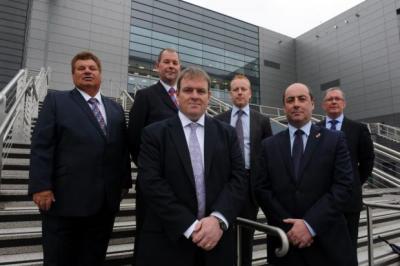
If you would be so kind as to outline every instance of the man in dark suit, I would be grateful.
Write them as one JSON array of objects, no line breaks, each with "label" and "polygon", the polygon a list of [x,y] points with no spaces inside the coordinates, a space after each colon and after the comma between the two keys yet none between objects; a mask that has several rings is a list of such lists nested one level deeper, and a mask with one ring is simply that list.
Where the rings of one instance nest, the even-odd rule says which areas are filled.
[{"label": "man in dark suit", "polygon": [[[167,48],[160,51],[155,67],[159,75],[160,79],[157,83],[147,88],[137,91],[135,97],[134,102],[129,114],[128,132],[129,146],[130,153],[133,161],[137,166],[138,155],[140,151],[142,130],[147,126],[153,123],[175,116],[178,112],[176,97],[176,81],[180,71],[181,67],[178,53],[173,48]],[[134,258],[139,247],[138,240],[139,232],[142,227],[142,222],[145,210],[142,205],[142,196],[140,185],[136,182],[135,188],[136,192],[136,197],[135,201],[136,209],[136,233],[134,249]]]},{"label": "man in dark suit", "polygon": [[[247,191],[247,199],[244,207],[239,214],[240,217],[246,218],[252,220],[257,220],[258,206],[255,199],[254,192],[254,186],[259,172],[259,168],[258,164],[261,151],[261,141],[266,138],[272,135],[272,132],[269,118],[254,110],[250,110],[249,104],[252,94],[250,82],[247,77],[242,74],[237,74],[232,80],[230,84],[230,95],[233,105],[232,109],[214,117],[235,127],[245,160],[245,164],[246,172],[249,183]],[[250,229],[244,228],[242,232],[241,250],[243,266],[250,266],[252,263],[252,255],[254,230]]]},{"label": "man in dark suit", "polygon": [[207,74],[201,69],[190,67],[182,71],[177,84],[178,90],[177,95],[180,109],[179,114],[171,118],[151,125],[145,128],[142,135],[142,145],[138,161],[139,167],[138,182],[142,190],[146,210],[142,229],[139,233],[139,248],[136,255],[136,265],[157,266],[161,265],[186,266],[232,266],[234,261],[234,246],[232,225],[244,202],[247,183],[242,155],[234,129],[228,125],[205,115],[210,95],[210,80]]},{"label": "man in dark suit", "polygon": [[291,245],[290,249],[287,255],[281,258],[275,257],[274,250],[280,243],[273,237],[267,239],[268,258],[273,265],[319,266],[323,265],[342,266],[353,265],[355,259],[350,249],[351,244],[342,209],[350,196],[352,184],[352,169],[344,135],[338,131],[334,132],[318,126],[312,125],[311,118],[314,103],[312,95],[308,87],[300,83],[291,84],[286,90],[283,97],[284,107],[288,121],[288,129],[263,141],[262,148],[261,174],[256,187],[256,196],[259,204],[266,216],[269,224],[280,227],[286,232]]},{"label": "man in dark suit", "polygon": [[337,87],[327,89],[323,101],[322,106],[326,113],[327,117],[318,124],[323,127],[334,130],[339,130],[344,132],[349,150],[353,169],[353,183],[352,194],[344,209],[344,213],[352,242],[354,254],[357,254],[357,249],[358,231],[360,212],[362,208],[362,185],[368,178],[371,175],[374,163],[374,151],[370,133],[366,125],[349,119],[344,116],[343,112],[346,106],[346,103],[343,91]]},{"label": "man in dark suit", "polygon": [[29,192],[41,212],[44,261],[44,265],[68,265],[97,266],[103,264],[116,213],[119,209],[121,199],[131,186],[129,151],[126,147],[126,128],[123,109],[117,103],[102,96],[99,91],[101,82],[101,63],[95,55],[89,52],[81,52],[74,57],[71,63],[72,75],[75,88],[70,91],[60,91],[50,92],[46,97],[33,134],[31,150]]},{"label": "man in dark suit", "polygon": [[146,126],[176,115],[178,111],[176,99],[176,81],[181,67],[178,53],[173,48],[166,48],[161,51],[155,64],[155,67],[159,75],[160,79],[157,83],[147,88],[137,91],[135,97],[134,102],[129,114],[129,121],[128,126],[130,150],[131,155],[134,162],[137,163],[137,158],[140,150],[141,138],[141,133]]}]

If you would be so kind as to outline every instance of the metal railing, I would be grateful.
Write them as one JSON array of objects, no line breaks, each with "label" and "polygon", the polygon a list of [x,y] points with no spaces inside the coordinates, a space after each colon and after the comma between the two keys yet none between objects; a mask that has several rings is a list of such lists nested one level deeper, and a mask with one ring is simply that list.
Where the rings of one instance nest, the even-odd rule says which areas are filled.
[{"label": "metal railing", "polygon": [[3,160],[7,158],[12,146],[12,143],[30,143],[32,118],[37,116],[39,103],[44,98],[47,93],[50,69],[42,68],[38,74],[34,77],[30,75],[28,69],[21,69],[16,75],[0,92],[0,152],[2,155],[0,159],[0,185],[1,183],[1,172],[3,169]]},{"label": "metal railing", "polygon": [[242,266],[241,241],[241,235],[242,227],[246,227],[260,231],[272,236],[279,238],[281,242],[281,246],[275,250],[276,256],[281,257],[285,256],[289,249],[289,242],[287,237],[284,231],[277,227],[264,224],[250,220],[239,217],[237,217],[236,222],[237,246],[237,264],[235,265]]},{"label": "metal railing", "polygon": [[[367,218],[367,229],[368,235],[367,233],[368,243],[368,265],[370,266],[374,266],[376,261],[375,262],[374,255],[374,240],[378,240],[378,236],[374,236],[373,233],[373,222],[372,209],[375,208],[394,210],[399,210],[400,212],[400,201],[392,201],[391,204],[377,203],[363,201],[363,205],[364,204],[366,208]],[[381,264],[383,262],[381,262],[377,264]]]},{"label": "metal railing", "polygon": [[134,100],[129,93],[125,90],[123,90],[120,95],[119,100],[120,98],[120,102],[123,108],[123,110],[129,110],[132,105],[134,101]]},{"label": "metal railing", "polygon": [[388,125],[380,123],[369,123],[369,127],[372,133],[398,143],[400,143],[400,128],[395,127]]}]

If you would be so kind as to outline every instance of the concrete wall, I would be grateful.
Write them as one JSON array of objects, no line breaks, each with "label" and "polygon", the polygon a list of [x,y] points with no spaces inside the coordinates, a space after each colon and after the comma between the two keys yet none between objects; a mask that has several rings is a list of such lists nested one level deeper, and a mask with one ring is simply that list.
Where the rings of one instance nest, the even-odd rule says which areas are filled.
[{"label": "concrete wall", "polygon": [[[304,82],[312,87],[319,103],[323,93],[320,89],[320,85],[333,80],[340,79],[340,85],[346,94],[348,106],[345,112],[348,116],[357,119],[371,118],[376,117],[380,119],[391,116],[397,116],[400,111],[400,52],[399,23],[400,17],[395,11],[400,8],[400,0],[368,0],[296,38],[296,60],[298,80]],[[316,112],[322,112],[318,105]]]},{"label": "concrete wall", "polygon": [[71,77],[70,61],[75,54],[83,50],[89,50],[93,52],[101,59],[103,66],[103,76],[102,91],[105,95],[116,96],[121,89],[127,89],[127,77],[129,45],[129,38],[131,7],[131,0],[60,0],[56,1],[50,0],[34,0],[32,7],[30,26],[27,43],[27,54],[26,67],[35,69],[44,66],[52,68],[51,89],[64,90],[73,88]]},{"label": "concrete wall", "polygon": [[[260,27],[259,30],[260,64],[260,84],[261,104],[264,105],[278,107],[282,107],[282,92],[288,85],[296,81],[296,77],[295,42],[292,38]],[[264,65],[264,60],[271,61],[280,64],[280,69],[275,68]]]},{"label": "concrete wall", "polygon": [[25,44],[25,36],[27,25],[27,21],[29,14],[29,6],[30,0],[2,0],[0,3],[0,89],[4,87],[7,84],[23,65]]}]

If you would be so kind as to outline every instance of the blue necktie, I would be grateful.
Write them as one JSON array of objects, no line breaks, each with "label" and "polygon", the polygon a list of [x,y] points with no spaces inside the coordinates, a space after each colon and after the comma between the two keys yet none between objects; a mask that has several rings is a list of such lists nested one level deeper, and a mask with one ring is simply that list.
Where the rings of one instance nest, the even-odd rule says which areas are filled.
[{"label": "blue necktie", "polygon": [[297,180],[298,180],[300,173],[299,174],[300,169],[300,165],[303,154],[304,147],[303,144],[303,140],[302,136],[304,133],[302,130],[298,129],[295,133],[295,137],[292,149],[292,159],[294,168],[295,178]]},{"label": "blue necktie", "polygon": [[331,125],[330,129],[333,130],[337,130],[336,125],[340,122],[336,120],[330,120],[329,122]]},{"label": "blue necktie", "polygon": [[204,170],[202,155],[199,142],[197,136],[196,131],[199,125],[193,122],[194,123],[189,124],[191,130],[189,138],[189,150],[194,178],[196,189],[196,196],[198,204],[198,209],[197,218],[200,219],[205,216],[205,202],[206,204],[205,195]]}]

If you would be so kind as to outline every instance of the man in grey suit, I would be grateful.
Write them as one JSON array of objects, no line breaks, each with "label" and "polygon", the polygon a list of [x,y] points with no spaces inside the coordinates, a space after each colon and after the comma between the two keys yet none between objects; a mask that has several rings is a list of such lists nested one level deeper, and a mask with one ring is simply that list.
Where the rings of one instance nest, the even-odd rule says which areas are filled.
[{"label": "man in grey suit", "polygon": [[[252,220],[256,220],[258,211],[258,205],[255,199],[253,188],[257,177],[259,173],[259,168],[258,164],[261,148],[261,141],[266,138],[272,135],[272,132],[268,116],[263,115],[256,111],[250,109],[249,104],[252,94],[250,81],[244,74],[237,74],[232,80],[230,84],[230,95],[233,105],[232,109],[214,117],[225,122],[235,127],[245,161],[246,172],[249,183],[247,194],[248,198],[244,207],[238,216]],[[249,266],[252,264],[252,251],[254,230],[250,229],[244,228],[242,232],[241,250],[242,256],[242,265]]]}]

